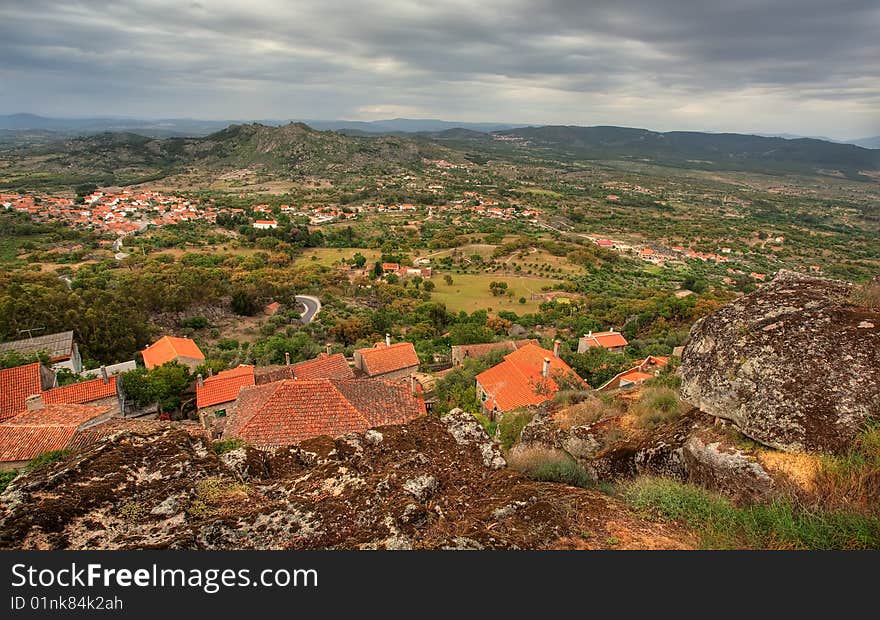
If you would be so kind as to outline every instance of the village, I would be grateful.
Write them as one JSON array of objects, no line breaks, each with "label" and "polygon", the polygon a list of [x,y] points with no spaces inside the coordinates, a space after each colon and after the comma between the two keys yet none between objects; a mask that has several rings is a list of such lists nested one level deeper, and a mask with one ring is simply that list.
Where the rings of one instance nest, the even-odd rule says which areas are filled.
[{"label": "village", "polygon": [[[188,337],[162,336],[132,360],[85,370],[72,331],[0,343],[0,355],[39,360],[0,370],[0,470],[18,470],[37,457],[87,445],[120,430],[148,423],[183,423],[215,440],[243,442],[264,449],[300,443],[319,436],[336,436],[391,424],[404,424],[433,411],[434,387],[439,379],[468,360],[478,360],[496,352],[504,355],[502,361],[476,376],[475,387],[484,416],[495,421],[508,412],[549,403],[563,389],[587,390],[592,389],[560,356],[558,339],[550,351],[533,339],[492,341],[483,344],[451,346],[447,364],[425,370],[411,342],[392,342],[390,335],[371,347],[355,350],[350,358],[334,351],[331,343],[314,359],[291,364],[289,352],[283,365],[259,366],[244,364],[214,374],[197,344]],[[151,370],[167,366],[184,370],[183,405],[176,413],[161,410],[157,403],[137,403],[124,392],[124,375],[140,368]],[[670,357],[649,356],[595,388],[597,393],[631,389],[651,379],[670,363]],[[613,330],[585,334],[577,344],[582,353],[594,347],[621,355],[628,343],[625,336]],[[75,381],[59,384],[62,375]]]}]

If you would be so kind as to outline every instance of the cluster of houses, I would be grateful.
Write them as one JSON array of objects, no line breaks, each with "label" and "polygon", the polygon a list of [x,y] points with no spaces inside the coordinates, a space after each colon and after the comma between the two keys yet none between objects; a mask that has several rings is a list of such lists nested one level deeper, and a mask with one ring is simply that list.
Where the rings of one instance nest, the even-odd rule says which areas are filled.
[{"label": "cluster of houses", "polygon": [[[197,374],[192,388],[200,431],[216,438],[242,440],[260,449],[293,444],[319,436],[337,436],[385,425],[406,423],[428,413],[433,403],[426,398],[427,376],[419,372],[420,361],[411,342],[393,342],[388,334],[384,341],[354,351],[350,359],[328,348],[314,359],[291,364],[289,353],[284,364],[273,366],[242,365],[216,373]],[[0,370],[0,469],[18,468],[43,453],[85,445],[120,428],[126,421],[156,418],[156,407],[136,410],[128,406],[118,374],[136,368],[134,360],[85,372],[71,331],[0,344],[0,355],[12,352],[42,360]],[[523,339],[451,347],[452,367],[499,351],[505,354],[501,362],[475,376],[475,389],[485,415],[494,419],[513,409],[542,405],[562,390],[591,388],[560,356],[560,340],[556,340],[552,351],[541,347],[537,340]],[[205,367],[205,356],[194,341],[188,338],[164,336],[141,351],[147,370],[175,361],[196,372]],[[653,377],[670,361],[666,357],[649,356],[596,389],[603,391],[629,389]],[[622,333],[612,330],[588,333],[578,340],[579,353],[597,347],[620,354],[628,344]],[[64,369],[80,375],[78,382],[59,386],[56,373]]]},{"label": "cluster of houses", "polygon": [[[388,335],[385,341],[356,351],[351,361],[329,349],[313,359],[291,365],[289,355],[285,365],[262,367],[243,365],[205,377],[199,374],[194,383],[195,402],[202,431],[216,438],[239,438],[256,447],[287,445],[323,435],[334,436],[390,424],[403,424],[427,413],[423,390],[416,378],[420,362],[411,342],[392,343]],[[18,468],[41,454],[87,444],[119,428],[121,422],[133,421],[117,374],[134,368],[134,362],[100,369],[95,379],[83,372],[82,381],[62,386],[57,385],[56,369],[65,368],[81,374],[82,370],[72,332],[3,344],[4,349],[30,355],[38,351],[45,360],[0,370],[0,469]],[[205,356],[192,339],[164,336],[142,351],[144,365],[149,369],[174,361],[194,371],[205,364]],[[156,408],[135,411],[137,418],[156,418]]]}]

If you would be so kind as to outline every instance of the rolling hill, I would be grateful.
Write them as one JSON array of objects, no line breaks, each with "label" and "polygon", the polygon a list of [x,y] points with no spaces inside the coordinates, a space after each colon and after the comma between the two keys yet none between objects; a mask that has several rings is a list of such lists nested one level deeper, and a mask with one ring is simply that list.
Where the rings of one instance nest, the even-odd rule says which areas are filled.
[{"label": "rolling hill", "polygon": [[660,164],[710,169],[764,171],[771,172],[838,173],[857,178],[860,171],[880,169],[880,153],[850,144],[842,144],[807,138],[789,139],[740,134],[722,134],[678,131],[662,133],[643,129],[608,126],[585,127],[571,126],[542,126],[498,131],[493,134],[517,141],[522,146],[570,159],[628,159],[648,161]]}]

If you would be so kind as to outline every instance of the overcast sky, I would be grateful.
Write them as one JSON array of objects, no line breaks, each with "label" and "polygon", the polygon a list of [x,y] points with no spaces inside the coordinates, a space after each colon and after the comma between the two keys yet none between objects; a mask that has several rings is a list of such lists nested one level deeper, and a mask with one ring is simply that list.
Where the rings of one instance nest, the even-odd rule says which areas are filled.
[{"label": "overcast sky", "polygon": [[92,0],[1,0],[0,5],[0,113],[27,112],[55,116],[107,115],[217,119],[374,119],[398,117],[578,125],[611,124],[665,130],[679,129],[775,132],[850,138],[880,135],[880,2],[876,0],[428,0],[216,0]]}]

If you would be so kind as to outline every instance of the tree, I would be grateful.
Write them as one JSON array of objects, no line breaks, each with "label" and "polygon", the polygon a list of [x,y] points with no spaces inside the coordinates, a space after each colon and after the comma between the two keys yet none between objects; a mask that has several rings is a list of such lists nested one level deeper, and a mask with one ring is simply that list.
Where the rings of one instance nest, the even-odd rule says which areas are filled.
[{"label": "tree", "polygon": [[192,379],[188,367],[173,361],[151,370],[140,368],[119,375],[123,391],[127,398],[135,402],[140,407],[157,404],[160,412],[168,412],[179,408],[182,402],[182,395],[188,389]]},{"label": "tree", "polygon": [[358,252],[359,253],[355,253],[352,259],[352,264],[357,268],[362,268],[366,265],[367,260],[365,256]]},{"label": "tree", "polygon": [[492,281],[489,285],[489,289],[493,296],[499,296],[504,294],[508,288],[508,283],[501,281]]},{"label": "tree", "polygon": [[243,289],[239,289],[233,292],[231,306],[233,311],[237,314],[243,316],[253,316],[259,308],[256,298],[253,294]]},{"label": "tree", "polygon": [[445,275],[444,276],[444,281],[448,286],[452,285],[454,281],[451,275],[447,274]]},{"label": "tree", "polygon": [[423,290],[430,293],[431,292],[435,289],[435,283],[429,280],[425,280],[422,285]]}]

